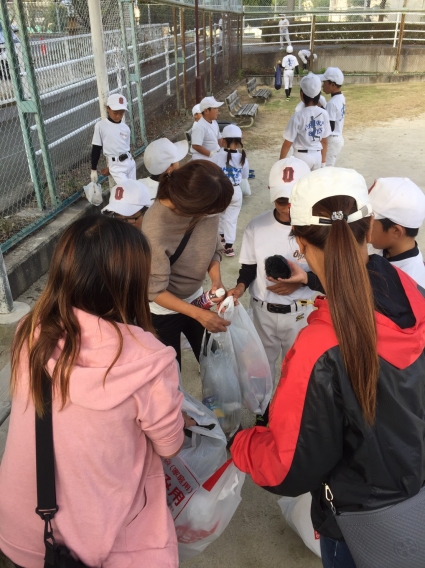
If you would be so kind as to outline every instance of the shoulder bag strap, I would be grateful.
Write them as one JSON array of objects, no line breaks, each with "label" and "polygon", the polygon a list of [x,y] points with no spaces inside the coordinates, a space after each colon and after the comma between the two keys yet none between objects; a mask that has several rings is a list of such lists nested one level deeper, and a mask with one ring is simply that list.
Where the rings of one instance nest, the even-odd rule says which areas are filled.
[{"label": "shoulder bag strap", "polygon": [[36,447],[36,470],[37,492],[37,505],[36,512],[45,523],[44,538],[46,549],[45,565],[54,565],[54,552],[56,545],[53,535],[51,521],[58,510],[56,500],[53,435],[52,420],[52,384],[47,372],[43,369],[42,382],[42,386],[44,409],[44,414],[41,419],[36,412],[35,421]]},{"label": "shoulder bag strap", "polygon": [[176,250],[170,257],[169,259],[170,265],[171,266],[176,262],[183,252],[193,232],[194,228],[193,226],[193,228],[186,232],[183,237]]}]

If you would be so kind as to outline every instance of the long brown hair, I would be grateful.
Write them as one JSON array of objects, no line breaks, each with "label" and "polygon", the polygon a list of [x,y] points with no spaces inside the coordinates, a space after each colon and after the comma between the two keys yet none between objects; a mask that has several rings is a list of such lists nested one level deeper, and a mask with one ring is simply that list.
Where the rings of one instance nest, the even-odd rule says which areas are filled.
[{"label": "long brown hair", "polygon": [[[370,217],[349,224],[344,220],[333,221],[331,226],[293,226],[293,233],[324,252],[326,287],[332,321],[339,344],[346,370],[366,421],[370,424],[374,422],[376,410],[377,386],[379,371],[379,362],[376,345],[377,339],[374,311],[374,298],[367,270],[359,245],[364,244],[367,232],[370,226]],[[341,211],[347,216],[357,210],[355,200],[347,196],[336,196],[321,200],[313,208],[313,215],[330,219],[332,212]]]},{"label": "long brown hair", "polygon": [[43,416],[42,373],[59,341],[63,339],[63,347],[51,377],[53,387],[59,387],[63,409],[68,397],[70,376],[80,351],[81,329],[73,308],[77,308],[107,321],[114,327],[118,335],[119,347],[114,359],[105,374],[105,378],[121,354],[124,339],[116,322],[136,325],[154,333],[148,302],[148,284],[151,260],[151,253],[147,240],[140,231],[125,222],[100,215],[90,215],[76,221],[64,231],[53,253],[46,287],[31,312],[25,317],[17,331],[12,348],[12,364],[11,393],[15,392],[19,380],[18,369],[21,351],[28,351],[29,363],[29,392],[39,416]]},{"label": "long brown hair", "polygon": [[234,192],[232,184],[228,178],[217,165],[207,160],[200,159],[191,161],[168,174],[161,175],[156,198],[160,200],[169,200],[180,214],[196,218],[223,212],[230,203]]}]

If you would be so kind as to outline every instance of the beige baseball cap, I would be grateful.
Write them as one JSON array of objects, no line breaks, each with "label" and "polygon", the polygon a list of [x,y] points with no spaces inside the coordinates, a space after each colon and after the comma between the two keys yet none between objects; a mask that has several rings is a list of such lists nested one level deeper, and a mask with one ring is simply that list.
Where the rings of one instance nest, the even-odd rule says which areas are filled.
[{"label": "beige baseball cap", "polygon": [[372,213],[372,206],[370,202],[366,182],[362,175],[352,169],[329,167],[313,171],[307,176],[302,177],[294,186],[290,197],[291,209],[290,208],[291,222],[292,226],[331,225],[333,220],[339,220],[341,212],[335,212],[333,218],[322,218],[313,215],[313,205],[326,198],[340,195],[349,196],[356,200],[357,211],[346,218],[347,223],[353,222],[365,217],[369,217]]},{"label": "beige baseball cap", "polygon": [[209,108],[217,108],[223,105],[224,104],[223,102],[219,102],[213,97],[204,97],[199,104],[201,112]]},{"label": "beige baseball cap", "polygon": [[185,139],[176,143],[172,143],[168,138],[161,138],[150,143],[145,150],[144,155],[144,165],[151,174],[156,175],[164,173],[169,167],[172,164],[180,161],[187,155],[189,148],[188,142]]},{"label": "beige baseball cap", "polygon": [[115,111],[122,110],[128,110],[127,101],[125,97],[122,94],[116,93],[109,96],[107,100],[107,106],[111,109]]},{"label": "beige baseball cap", "polygon": [[237,125],[233,124],[229,124],[224,127],[222,131],[222,137],[225,138],[242,138],[242,131]]},{"label": "beige baseball cap", "polygon": [[421,227],[425,219],[425,196],[422,190],[412,181],[408,178],[396,177],[391,177],[387,178],[378,178],[369,190],[369,195],[375,219],[388,219],[392,222],[407,228],[417,229]]},{"label": "beige baseball cap", "polygon": [[307,164],[303,161],[294,157],[290,157],[277,161],[272,167],[269,176],[270,202],[274,202],[276,199],[283,198],[289,198],[293,187],[298,180],[311,173]]},{"label": "beige baseball cap", "polygon": [[128,179],[121,184],[114,186],[110,191],[110,197],[109,204],[101,210],[104,212],[114,212],[127,217],[134,215],[144,207],[149,207],[152,203],[151,197],[148,189],[144,184],[139,181]]}]

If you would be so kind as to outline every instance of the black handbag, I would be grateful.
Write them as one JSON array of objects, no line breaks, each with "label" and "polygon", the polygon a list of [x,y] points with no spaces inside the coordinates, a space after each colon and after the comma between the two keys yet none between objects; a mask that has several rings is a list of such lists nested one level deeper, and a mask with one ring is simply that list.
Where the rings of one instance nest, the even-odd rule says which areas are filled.
[{"label": "black handbag", "polygon": [[35,420],[36,446],[36,469],[37,491],[37,507],[35,511],[45,523],[44,533],[45,553],[45,559],[44,568],[88,568],[84,563],[74,559],[67,547],[56,542],[54,536],[51,522],[58,510],[56,500],[53,437],[52,418],[52,386],[50,378],[47,373],[43,370],[42,385],[45,412],[43,418],[38,417],[37,412]]}]

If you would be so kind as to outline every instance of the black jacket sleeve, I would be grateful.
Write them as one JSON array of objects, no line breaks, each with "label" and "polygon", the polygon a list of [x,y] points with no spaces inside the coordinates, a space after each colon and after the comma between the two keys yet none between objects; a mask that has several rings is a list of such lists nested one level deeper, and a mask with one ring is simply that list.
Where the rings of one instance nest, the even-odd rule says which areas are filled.
[{"label": "black jacket sleeve", "polygon": [[257,264],[251,264],[253,265],[246,264],[242,264],[239,272],[239,276],[237,280],[237,284],[242,283],[245,285],[246,290],[254,279],[255,281],[257,270]]},{"label": "black jacket sleeve", "polygon": [[312,290],[325,294],[325,291],[317,275],[312,272],[307,272],[307,280],[308,278],[307,286]]},{"label": "black jacket sleeve", "polygon": [[92,145],[91,160],[91,168],[92,170],[96,170],[101,154],[102,150],[102,146],[94,145]]}]

